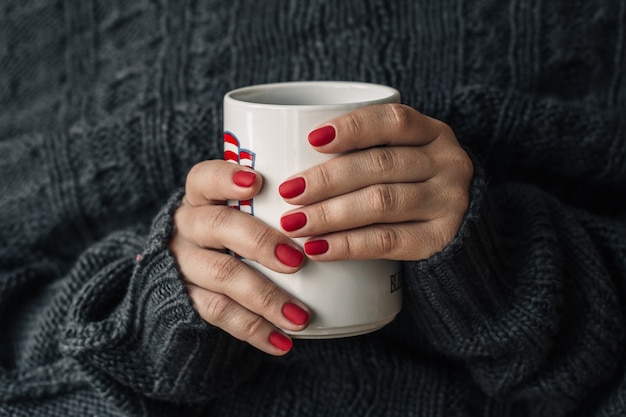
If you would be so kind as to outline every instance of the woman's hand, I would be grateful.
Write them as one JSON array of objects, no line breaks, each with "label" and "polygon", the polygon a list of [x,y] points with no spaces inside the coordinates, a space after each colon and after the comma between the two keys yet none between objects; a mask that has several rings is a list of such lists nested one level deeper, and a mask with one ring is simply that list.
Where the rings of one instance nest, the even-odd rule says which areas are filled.
[{"label": "woman's hand", "polygon": [[250,169],[220,160],[198,163],[188,174],[184,199],[174,216],[176,230],[169,245],[179,265],[195,308],[203,319],[263,351],[273,355],[283,355],[293,346],[291,340],[276,327],[297,331],[305,328],[310,315],[306,307],[236,257],[226,253],[228,249],[245,258],[256,261],[273,270],[284,273],[293,273],[301,267],[304,257],[301,249],[282,233],[267,226],[248,214],[226,206],[225,200],[246,200],[255,196],[262,187],[262,177]]},{"label": "woman's hand", "polygon": [[294,238],[313,236],[304,245],[306,255],[316,261],[326,261],[342,259],[371,259],[418,260],[427,258],[444,248],[455,236],[469,204],[469,188],[473,173],[473,166],[470,158],[459,144],[452,129],[442,122],[424,115],[409,107],[398,104],[384,104],[366,107],[330,121],[309,134],[309,141],[319,152],[344,154],[292,177],[280,185],[279,192],[288,203],[303,206],[282,215],[281,226],[287,235]]}]

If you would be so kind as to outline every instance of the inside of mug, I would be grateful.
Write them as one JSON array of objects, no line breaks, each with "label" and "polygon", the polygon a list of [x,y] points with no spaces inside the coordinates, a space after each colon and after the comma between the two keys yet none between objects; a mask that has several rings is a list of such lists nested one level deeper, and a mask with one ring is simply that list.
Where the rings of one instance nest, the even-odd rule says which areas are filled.
[{"label": "inside of mug", "polygon": [[385,99],[393,95],[393,90],[387,87],[373,84],[342,82],[307,82],[299,83],[290,83],[267,85],[260,85],[241,89],[232,93],[231,98],[239,101],[260,104],[294,106],[313,105],[329,105],[366,102]]}]

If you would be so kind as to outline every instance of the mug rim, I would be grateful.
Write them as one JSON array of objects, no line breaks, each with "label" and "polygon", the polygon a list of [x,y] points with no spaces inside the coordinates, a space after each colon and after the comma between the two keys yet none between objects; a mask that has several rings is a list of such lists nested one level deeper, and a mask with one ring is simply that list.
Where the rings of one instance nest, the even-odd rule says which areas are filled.
[{"label": "mug rim", "polygon": [[[370,104],[387,103],[400,100],[400,94],[398,90],[392,87],[382,84],[354,81],[288,81],[283,82],[256,84],[234,89],[225,94],[224,99],[224,103],[255,108],[292,109],[300,110],[325,108],[329,109]],[[270,100],[254,100],[249,97],[244,98],[245,95],[259,95],[272,90],[293,88],[295,87],[317,88],[334,89],[347,88],[355,90],[367,90],[372,95],[366,98],[337,102],[313,104],[310,103],[302,104],[267,102]]]}]

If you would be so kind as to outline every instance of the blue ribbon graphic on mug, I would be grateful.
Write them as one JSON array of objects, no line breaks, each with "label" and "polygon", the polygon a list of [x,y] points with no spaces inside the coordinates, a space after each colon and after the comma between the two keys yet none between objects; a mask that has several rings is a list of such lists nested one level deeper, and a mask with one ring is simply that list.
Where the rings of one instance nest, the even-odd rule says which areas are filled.
[{"label": "blue ribbon graphic on mug", "polygon": [[[244,166],[254,169],[256,154],[248,149],[242,149],[239,141],[235,135],[231,132],[226,131],[224,134],[224,158],[226,161]],[[228,206],[250,214],[254,215],[253,199],[248,200],[241,200],[243,201],[229,200],[227,203]]]}]

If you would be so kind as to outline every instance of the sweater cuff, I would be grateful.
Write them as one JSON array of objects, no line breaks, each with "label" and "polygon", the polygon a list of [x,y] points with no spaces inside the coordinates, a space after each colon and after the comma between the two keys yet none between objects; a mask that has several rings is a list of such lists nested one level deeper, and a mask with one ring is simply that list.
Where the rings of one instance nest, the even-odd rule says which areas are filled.
[{"label": "sweater cuff", "polygon": [[[501,357],[527,344],[529,349],[536,350],[535,337],[553,332],[550,325],[555,319],[554,307],[559,305],[558,282],[535,280],[532,274],[522,275],[516,269],[524,255],[519,253],[519,244],[524,232],[519,230],[506,230],[502,225],[507,223],[498,217],[504,215],[490,197],[483,170],[478,163],[476,168],[470,194],[470,204],[463,222],[453,241],[441,252],[424,261],[405,263],[405,302],[407,310],[436,348],[449,355],[460,358],[477,357]],[[532,301],[536,294],[541,294],[542,302],[533,306]],[[518,323],[524,323],[523,329]],[[546,352],[534,352],[540,355]],[[506,265],[502,260],[507,259]]]},{"label": "sweater cuff", "polygon": [[255,367],[252,361],[259,356],[250,355],[248,346],[203,321],[193,308],[174,257],[167,247],[173,230],[172,217],[184,193],[180,189],[156,218],[143,252],[135,259],[127,255],[124,259],[113,260],[81,290],[71,311],[65,337],[65,351],[84,364],[84,368],[101,390],[121,393],[128,392],[128,388],[144,396],[175,402],[193,402],[204,401],[230,391],[240,384]]}]

